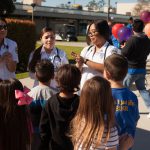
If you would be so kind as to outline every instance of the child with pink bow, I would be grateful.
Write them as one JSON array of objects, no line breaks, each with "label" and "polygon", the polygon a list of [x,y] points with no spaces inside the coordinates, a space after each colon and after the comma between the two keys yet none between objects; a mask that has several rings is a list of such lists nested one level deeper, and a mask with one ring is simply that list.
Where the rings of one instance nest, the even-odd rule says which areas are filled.
[{"label": "child with pink bow", "polygon": [[0,78],[0,150],[30,150],[31,137],[32,131],[32,127],[29,114],[26,105],[30,104],[32,100],[32,98],[27,95],[28,90],[26,88],[25,92],[24,89],[20,81],[12,78],[8,80],[1,80]]}]

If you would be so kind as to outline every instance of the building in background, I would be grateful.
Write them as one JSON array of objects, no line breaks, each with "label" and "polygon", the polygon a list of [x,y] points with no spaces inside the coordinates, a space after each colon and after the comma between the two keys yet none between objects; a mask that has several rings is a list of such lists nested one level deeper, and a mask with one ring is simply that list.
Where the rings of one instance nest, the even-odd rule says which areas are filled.
[{"label": "building in background", "polygon": [[[140,12],[141,11],[146,10],[150,10],[150,2],[148,3],[146,3],[142,2],[141,4],[136,2],[134,3],[122,3],[118,2],[116,5],[116,13],[118,14],[129,15],[134,16],[138,16]],[[139,6],[139,10],[138,8]],[[137,12],[136,10],[137,8]]]}]

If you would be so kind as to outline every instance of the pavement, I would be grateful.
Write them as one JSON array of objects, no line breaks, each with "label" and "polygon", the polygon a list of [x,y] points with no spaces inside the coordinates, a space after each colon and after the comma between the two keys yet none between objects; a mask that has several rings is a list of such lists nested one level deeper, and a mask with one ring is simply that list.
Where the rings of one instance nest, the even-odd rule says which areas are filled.
[{"label": "pavement", "polygon": [[[139,104],[140,118],[137,125],[137,131],[135,137],[135,142],[134,146],[132,150],[150,150],[150,119],[147,118],[148,111],[147,108],[146,108],[142,98],[141,97],[139,93],[133,85],[133,92],[138,96]],[[75,46],[79,45],[79,46],[83,47],[87,44],[86,43],[74,42],[65,42],[67,43],[62,42],[58,42],[55,44],[62,45]],[[23,85],[27,86],[28,88],[32,88],[33,84],[33,80],[29,78],[23,78],[25,79],[20,79]],[[147,83],[147,89],[150,90],[150,60],[147,64],[148,73],[146,77]]]}]

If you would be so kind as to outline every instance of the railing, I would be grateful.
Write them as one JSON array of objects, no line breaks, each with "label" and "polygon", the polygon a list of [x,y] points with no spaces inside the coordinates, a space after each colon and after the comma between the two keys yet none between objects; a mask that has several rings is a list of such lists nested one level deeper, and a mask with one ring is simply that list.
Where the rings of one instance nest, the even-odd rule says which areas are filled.
[{"label": "railing", "polygon": [[[54,7],[40,6],[36,6],[34,9],[34,11],[39,12],[47,12],[56,13],[71,14],[78,15],[87,16],[91,16],[95,17],[93,16],[97,17],[95,16],[103,17],[107,17],[107,13],[100,12],[96,12],[81,10],[71,9],[67,8],[69,9],[64,8]],[[16,3],[16,5],[15,3],[16,9],[20,10],[24,10],[28,11],[32,10],[32,6],[28,5],[24,5]],[[129,16],[118,14],[111,14],[109,15],[117,19],[121,18],[122,19],[128,19],[129,17]]]}]

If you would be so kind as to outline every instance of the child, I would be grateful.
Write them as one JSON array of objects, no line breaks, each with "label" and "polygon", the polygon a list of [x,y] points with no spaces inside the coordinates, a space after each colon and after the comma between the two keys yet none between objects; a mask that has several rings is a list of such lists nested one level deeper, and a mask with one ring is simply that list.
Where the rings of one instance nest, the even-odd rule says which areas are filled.
[{"label": "child", "polygon": [[[107,57],[104,63],[104,76],[111,84],[112,92],[113,96],[116,101],[116,112],[115,114],[118,125],[119,130],[119,134],[120,136],[124,136],[126,134],[130,135],[133,139],[134,138],[136,129],[137,122],[139,118],[138,102],[137,97],[135,94],[128,89],[123,86],[123,80],[126,75],[128,67],[128,63],[126,59],[122,55],[114,54],[108,57]],[[131,142],[131,145],[125,145],[127,146],[126,149],[127,149],[133,146]]]},{"label": "child", "polygon": [[39,126],[40,118],[41,116],[42,106],[43,108],[46,102],[53,94],[53,93],[49,86],[50,84],[51,79],[53,79],[54,75],[54,67],[52,63],[48,60],[44,59],[42,60],[36,64],[35,69],[35,75],[38,81],[39,81],[39,85],[31,89],[32,90],[28,93],[33,99],[32,103],[30,105],[30,111],[33,125],[34,129],[33,139],[32,144],[32,150],[37,150],[40,143]]},{"label": "child", "polygon": [[[27,96],[23,90],[23,87],[21,83],[16,79],[10,79],[8,80],[0,80],[0,150],[28,150],[30,149],[31,125],[30,127],[31,124],[29,116],[27,109],[25,105],[30,103],[31,102],[31,98]],[[24,94],[20,94],[21,93],[22,93]]]},{"label": "child", "polygon": [[98,76],[96,76],[86,81],[81,91],[80,101],[79,106],[77,113],[75,117],[72,121],[71,126],[73,126],[71,134],[72,134],[72,138],[74,145],[74,150],[88,150],[99,149],[116,150],[116,148],[118,144],[118,134],[117,129],[115,126],[114,107],[114,103],[109,82],[103,78]]},{"label": "child", "polygon": [[76,113],[78,107],[79,101],[79,96],[73,93],[78,90],[79,83],[80,85],[81,74],[80,70],[75,66],[67,64],[60,67],[56,75],[56,81],[57,81],[60,92],[51,97],[47,102],[46,105],[43,110],[41,115],[40,126],[41,143],[40,150],[73,150],[73,146],[71,141],[67,134],[69,131],[69,126],[70,122]]}]

